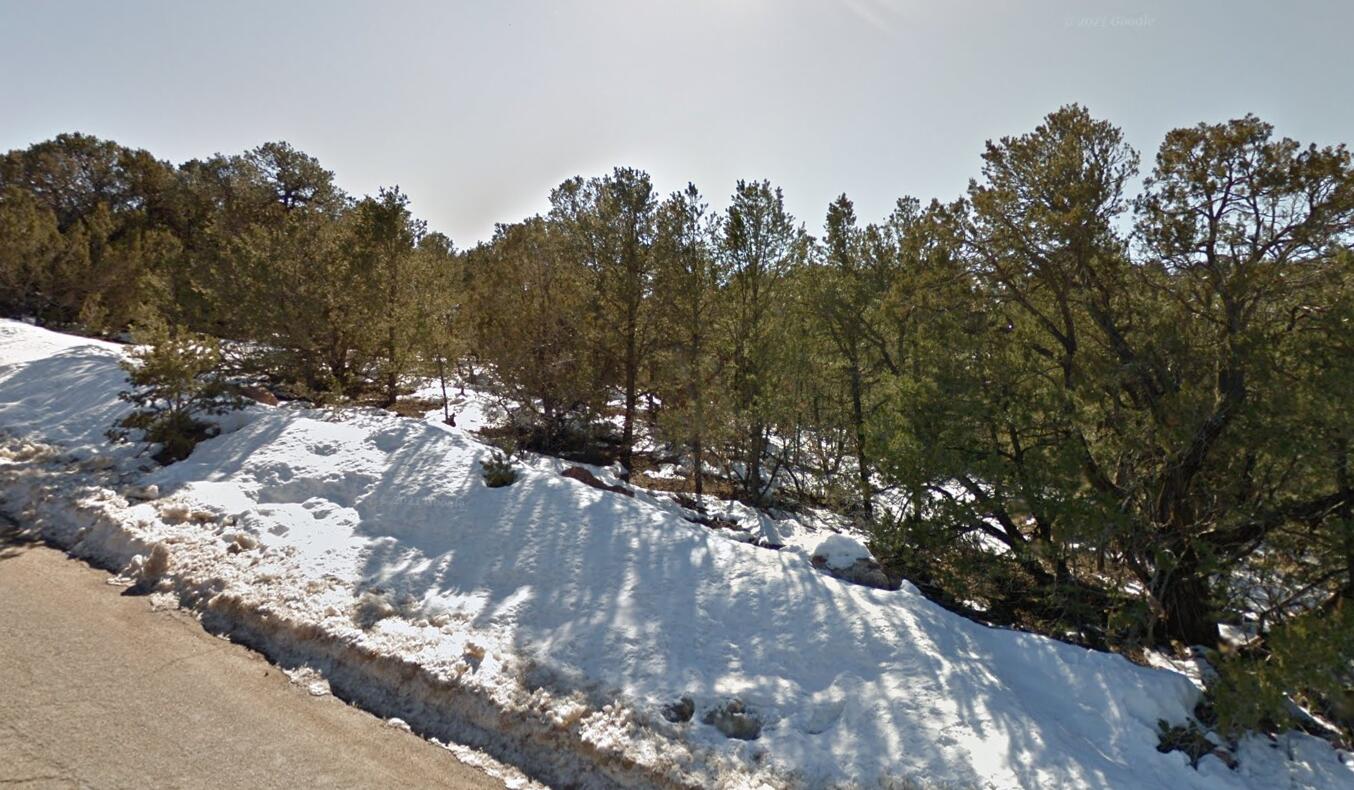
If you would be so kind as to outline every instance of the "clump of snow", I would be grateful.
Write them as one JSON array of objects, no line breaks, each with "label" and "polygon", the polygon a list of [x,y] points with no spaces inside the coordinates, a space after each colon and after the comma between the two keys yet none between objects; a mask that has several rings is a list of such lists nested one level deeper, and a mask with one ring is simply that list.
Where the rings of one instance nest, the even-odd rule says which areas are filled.
[{"label": "clump of snow", "polygon": [[175,502],[173,503],[167,503],[160,508],[160,516],[166,523],[175,524],[186,522],[190,520],[192,510],[188,504],[181,502]]},{"label": "clump of snow", "polygon": [[331,693],[330,687],[322,673],[312,667],[304,665],[284,670],[291,683],[303,688],[312,696],[325,696]]},{"label": "clump of snow", "polygon": [[164,543],[157,543],[152,546],[148,555],[134,555],[120,576],[143,586],[151,586],[169,572],[172,556]]},{"label": "clump of snow", "polygon": [[868,549],[859,539],[843,534],[830,534],[818,543],[812,553],[813,557],[820,558],[829,568],[846,568],[863,559],[871,559],[871,555]]},{"label": "clump of snow", "polygon": [[132,486],[128,488],[124,495],[130,500],[139,500],[146,501],[158,499],[160,495],[158,487],[154,484],[142,485]]},{"label": "clump of snow", "polygon": [[367,590],[359,599],[353,610],[352,619],[360,628],[369,629],[384,619],[396,616],[398,609],[391,603],[386,595]]},{"label": "clump of snow", "polygon": [[[703,786],[870,786],[921,783],[961,786],[1250,788],[1351,786],[1354,774],[1326,743],[1302,734],[1288,735],[1273,749],[1257,738],[1242,743],[1237,770],[1205,760],[1195,771],[1181,753],[1157,753],[1157,722],[1187,723],[1199,692],[1187,677],[1028,634],[986,628],[946,612],[906,585],[894,591],[855,586],[813,569],[812,554],[860,562],[864,545],[842,534],[827,537],[811,517],[772,519],[732,503],[713,504],[738,530],[695,525],[672,499],[636,489],[632,498],[562,478],[562,461],[524,457],[518,484],[491,491],[479,481],[479,464],[493,452],[464,429],[367,410],[330,411],[252,406],[235,416],[231,431],[201,443],[187,460],[144,472],[133,453],[105,444],[102,434],[126,408],[115,396],[124,385],[117,348],[5,321],[0,326],[0,486],[5,511],[77,553],[118,568],[161,547],[172,559],[161,581],[212,628],[260,649],[286,668],[311,667],[340,695],[430,737],[469,744],[522,767],[535,779],[591,787],[672,783]],[[694,716],[673,722],[663,712],[685,696]],[[154,485],[167,502],[120,495]],[[781,550],[755,545],[770,523]],[[615,484],[615,472],[592,467],[599,481]]]}]

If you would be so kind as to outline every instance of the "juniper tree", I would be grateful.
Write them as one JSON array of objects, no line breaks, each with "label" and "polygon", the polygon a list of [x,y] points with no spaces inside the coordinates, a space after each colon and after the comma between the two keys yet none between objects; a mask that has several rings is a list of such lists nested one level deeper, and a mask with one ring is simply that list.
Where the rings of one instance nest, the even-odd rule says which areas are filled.
[{"label": "juniper tree", "polygon": [[463,256],[456,251],[450,239],[441,233],[431,232],[421,238],[416,249],[413,268],[414,284],[414,303],[410,319],[414,334],[413,344],[418,363],[424,372],[436,376],[440,386],[444,422],[455,425],[455,415],[450,411],[447,387],[449,373],[454,370],[459,359],[469,351],[469,347],[467,291]]},{"label": "juniper tree", "polygon": [[[163,284],[177,258],[178,242],[166,225],[174,169],[145,152],[128,149],[115,143],[80,134],[67,134],[0,157],[0,191],[9,192],[12,203],[16,189],[32,200],[30,208],[54,220],[62,243],[58,244],[30,219],[12,231],[38,234],[33,240],[47,251],[23,266],[25,283],[15,283],[34,300],[19,309],[38,312],[44,319],[64,324],[81,323],[93,331],[123,330],[136,317],[162,309],[165,299]],[[15,237],[0,243],[18,245],[27,243]]]},{"label": "juniper tree", "polygon": [[0,311],[10,314],[46,312],[50,305],[50,274],[62,254],[65,245],[58,229],[55,213],[41,206],[32,193],[18,186],[8,186],[0,194]]},{"label": "juniper tree", "polygon": [[[1303,147],[1291,139],[1273,139],[1272,127],[1250,116],[1225,123],[1176,130],[1168,134],[1137,206],[1137,233],[1156,288],[1166,290],[1164,335],[1132,342],[1130,316],[1107,316],[1101,323],[1140,427],[1128,437],[1145,445],[1131,455],[1130,475],[1109,481],[1133,513],[1142,538],[1125,546],[1125,559],[1160,604],[1169,633],[1194,642],[1215,641],[1217,613],[1211,577],[1234,567],[1280,529],[1338,530],[1352,503],[1341,439],[1349,431],[1346,420],[1331,421],[1323,385],[1344,383],[1349,372],[1338,356],[1348,345],[1348,325],[1312,333],[1308,328],[1347,305],[1347,246],[1354,228],[1354,164],[1344,148]],[[1333,380],[1303,370],[1298,358],[1312,354],[1333,364]]]}]

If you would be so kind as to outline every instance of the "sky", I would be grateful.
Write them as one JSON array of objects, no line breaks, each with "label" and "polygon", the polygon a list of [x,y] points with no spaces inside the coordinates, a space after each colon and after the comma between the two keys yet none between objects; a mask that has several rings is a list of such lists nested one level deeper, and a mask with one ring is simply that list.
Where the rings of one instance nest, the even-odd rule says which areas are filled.
[{"label": "sky", "polygon": [[1167,130],[1255,113],[1301,143],[1354,143],[1354,3],[1343,0],[1173,2],[838,0],[523,0],[189,2],[0,0],[0,151],[23,147],[65,131],[82,131],[142,149],[175,163],[282,139],[318,158],[354,196],[397,184],[410,196],[415,212],[464,248],[489,237],[496,222],[514,221],[546,209],[548,190],[571,175],[601,175],[620,164],[647,170],[661,194],[694,182],[717,209],[740,179],[767,179],[784,188],[788,208],[815,233],[832,198],[846,192],[866,222],[885,217],[899,196],[952,199],[978,174],[984,141],[1029,131],[1058,106],[1076,101],[1120,126],[1147,166]]}]

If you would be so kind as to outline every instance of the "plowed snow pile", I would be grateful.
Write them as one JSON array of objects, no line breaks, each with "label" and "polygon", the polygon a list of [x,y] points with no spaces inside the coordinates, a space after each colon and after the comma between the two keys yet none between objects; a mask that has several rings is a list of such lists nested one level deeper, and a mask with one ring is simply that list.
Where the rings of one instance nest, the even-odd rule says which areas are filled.
[{"label": "plowed snow pile", "polygon": [[125,386],[117,347],[0,321],[0,487],[6,511],[71,549],[177,594],[210,624],[259,646],[281,663],[320,672],[337,692],[430,735],[466,740],[547,780],[589,785],[663,783],[699,785],[1258,788],[1354,786],[1354,774],[1325,742],[1304,736],[1247,740],[1235,771],[1209,756],[1192,769],[1183,754],[1157,752],[1157,722],[1185,723],[1198,695],[1186,677],[1029,635],[982,627],[938,609],[909,586],[893,592],[852,585],[813,569],[799,554],[749,546],[682,519],[655,498],[605,492],[561,476],[555,462],[537,458],[509,488],[486,488],[477,463],[491,452],[466,432],[372,411],[254,407],[228,418],[224,435],[201,444],[186,461],[158,469],[127,447],[111,448],[102,435],[124,409],[115,396]]}]

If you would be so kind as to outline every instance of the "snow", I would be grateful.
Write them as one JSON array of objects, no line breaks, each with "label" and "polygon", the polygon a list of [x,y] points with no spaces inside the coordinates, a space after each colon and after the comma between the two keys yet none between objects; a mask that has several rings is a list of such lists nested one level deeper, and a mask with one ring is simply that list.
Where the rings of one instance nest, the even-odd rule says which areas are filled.
[{"label": "snow", "polygon": [[[782,539],[783,551],[762,548],[688,521],[674,502],[640,490],[631,498],[559,476],[562,461],[527,457],[515,485],[490,490],[478,475],[491,450],[466,429],[484,413],[472,393],[458,428],[374,411],[249,407],[180,463],[155,469],[129,447],[109,447],[102,434],[124,410],[119,348],[7,321],[0,323],[0,487],[4,509],[75,552],[119,569],[168,557],[158,582],[202,614],[205,623],[261,648],[319,692],[326,687],[430,737],[472,744],[544,781],[596,786],[673,782],[727,787],[800,786],[1157,787],[1200,788],[1354,787],[1354,773],[1327,744],[1304,734],[1242,741],[1236,771],[1209,757],[1195,771],[1181,753],[1157,753],[1157,722],[1186,723],[1199,692],[1187,676],[1028,634],[987,628],[943,611],[906,584],[896,592],[851,585],[812,568],[815,552],[848,564],[869,554],[858,540],[719,503],[735,522]],[[756,741],[729,740],[701,718],[736,698],[764,724]],[[685,695],[696,703],[690,722],[667,722],[660,711]]]},{"label": "snow", "polygon": [[858,560],[863,559],[869,559],[871,555],[867,547],[858,539],[842,534],[831,534],[820,541],[813,551],[813,555],[824,558],[828,567],[839,568],[848,567]]}]

